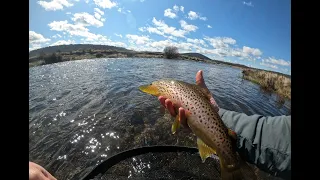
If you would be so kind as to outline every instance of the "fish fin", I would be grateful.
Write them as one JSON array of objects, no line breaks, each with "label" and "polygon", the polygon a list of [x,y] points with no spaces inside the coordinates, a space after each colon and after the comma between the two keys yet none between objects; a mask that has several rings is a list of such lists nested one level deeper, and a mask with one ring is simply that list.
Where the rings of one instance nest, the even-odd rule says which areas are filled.
[{"label": "fish fin", "polygon": [[203,163],[205,162],[206,158],[210,157],[211,155],[215,155],[217,154],[215,149],[212,148],[207,145],[199,138],[197,138],[197,143],[199,151],[199,153]]},{"label": "fish fin", "polygon": [[177,130],[177,128],[178,130],[180,126],[179,115],[177,115],[175,119],[173,124],[172,125],[171,131],[173,135],[174,134],[175,134]]},{"label": "fish fin", "polygon": [[149,84],[151,85],[145,85],[139,86],[139,90],[141,90],[141,91],[146,93],[149,94],[156,96],[160,96],[160,93],[158,89],[155,85]]},{"label": "fish fin", "polygon": [[257,180],[257,177],[253,170],[245,161],[241,160],[240,159],[240,163],[236,166],[237,165],[226,165],[223,163],[224,161],[220,159],[221,178],[223,180]]},{"label": "fish fin", "polygon": [[237,136],[236,132],[232,130],[229,128],[228,129],[228,134],[233,140],[237,140]]}]

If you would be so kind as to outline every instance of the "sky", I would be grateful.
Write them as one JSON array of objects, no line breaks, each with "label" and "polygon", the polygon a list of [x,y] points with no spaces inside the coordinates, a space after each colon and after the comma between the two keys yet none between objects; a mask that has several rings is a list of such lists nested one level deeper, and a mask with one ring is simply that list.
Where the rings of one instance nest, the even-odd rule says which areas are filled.
[{"label": "sky", "polygon": [[140,51],[163,51],[164,47],[171,45],[178,47],[180,53],[189,52],[197,52],[205,55],[213,59],[246,65],[252,67],[291,74],[291,0],[255,0],[251,1],[235,0],[39,0],[29,0],[29,51],[43,47],[66,44],[100,44],[117,46]]}]

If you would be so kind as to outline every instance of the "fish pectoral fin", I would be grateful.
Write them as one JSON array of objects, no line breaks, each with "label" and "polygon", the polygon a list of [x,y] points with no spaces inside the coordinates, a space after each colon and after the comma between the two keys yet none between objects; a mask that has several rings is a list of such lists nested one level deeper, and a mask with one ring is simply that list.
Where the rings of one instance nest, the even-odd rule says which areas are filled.
[{"label": "fish pectoral fin", "polygon": [[180,124],[179,118],[180,118],[178,114],[175,119],[173,124],[172,125],[171,131],[173,135],[174,134],[175,134],[177,130],[178,128],[179,130]]},{"label": "fish pectoral fin", "polygon": [[229,128],[228,129],[228,134],[233,140],[237,140],[237,136],[236,132],[232,130]]},{"label": "fish pectoral fin", "polygon": [[216,150],[212,148],[207,145],[199,138],[197,138],[197,143],[201,159],[202,159],[202,162],[205,162],[206,158],[210,157],[212,155],[217,155]]}]

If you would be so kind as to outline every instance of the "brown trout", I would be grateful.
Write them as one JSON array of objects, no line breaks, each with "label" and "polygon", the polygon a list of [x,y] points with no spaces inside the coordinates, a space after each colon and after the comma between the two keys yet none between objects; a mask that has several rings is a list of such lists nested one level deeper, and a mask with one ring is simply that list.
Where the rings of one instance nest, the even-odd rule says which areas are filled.
[{"label": "brown trout", "polygon": [[[140,86],[139,89],[143,92],[156,96],[162,96],[171,100],[177,113],[179,108],[180,107],[184,107],[188,125],[192,131],[197,137],[197,143],[200,156],[203,162],[213,154],[219,156],[221,171],[221,179],[224,180],[252,179],[256,179],[256,177],[252,170],[245,161],[242,160],[235,149],[236,134],[225,126],[219,115],[214,109],[211,104],[209,98],[206,94],[207,90],[197,85],[175,80],[167,79],[162,79],[164,80],[155,81],[148,85]],[[178,114],[172,126],[172,133],[175,133],[179,125],[179,116]]]}]

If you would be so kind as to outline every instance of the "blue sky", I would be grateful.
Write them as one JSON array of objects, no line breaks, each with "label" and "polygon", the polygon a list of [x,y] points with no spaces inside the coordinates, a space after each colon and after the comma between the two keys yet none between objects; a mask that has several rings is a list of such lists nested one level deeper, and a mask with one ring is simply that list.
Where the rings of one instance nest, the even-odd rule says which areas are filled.
[{"label": "blue sky", "polygon": [[141,51],[145,50],[152,51],[162,51],[165,46],[170,45],[178,46],[180,52],[199,52],[211,58],[284,73],[291,74],[291,2],[287,0],[257,0],[253,1],[231,0],[39,0],[29,0],[29,50],[55,45],[84,43],[113,45]]}]

